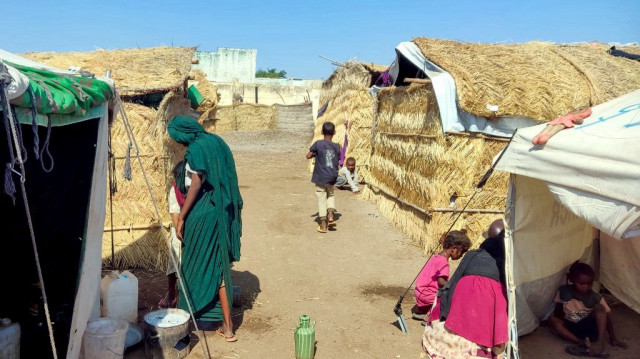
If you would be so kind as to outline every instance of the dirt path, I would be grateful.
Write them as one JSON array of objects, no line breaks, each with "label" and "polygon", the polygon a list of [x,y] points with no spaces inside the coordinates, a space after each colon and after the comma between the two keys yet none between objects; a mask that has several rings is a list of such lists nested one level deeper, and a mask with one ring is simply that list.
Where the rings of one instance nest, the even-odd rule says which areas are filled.
[{"label": "dirt path", "polygon": [[[323,234],[315,232],[316,202],[305,158],[310,138],[289,132],[272,131],[248,133],[226,133],[222,135],[234,152],[241,190],[245,203],[243,217],[242,259],[233,268],[234,285],[242,286],[244,307],[234,309],[234,319],[239,341],[230,345],[212,333],[206,337],[214,358],[294,358],[293,331],[300,315],[307,314],[316,322],[317,358],[425,358],[421,346],[422,327],[418,321],[408,319],[410,334],[404,334],[395,325],[394,304],[426,260],[417,248],[408,245],[406,239],[381,216],[373,205],[346,191],[336,191],[336,205],[340,215],[336,231]],[[524,358],[565,358],[564,345],[542,328],[520,340]],[[632,342],[640,343],[640,317],[628,309],[615,319],[624,321],[622,337]],[[145,291],[141,283],[141,300],[148,305],[156,302],[163,292],[164,277],[159,273]],[[637,358],[638,344],[626,351],[613,351],[614,358]],[[196,343],[188,358],[203,358],[201,348]],[[402,307],[408,315],[414,299],[411,291]],[[141,357],[139,348],[126,356],[131,359]]]}]

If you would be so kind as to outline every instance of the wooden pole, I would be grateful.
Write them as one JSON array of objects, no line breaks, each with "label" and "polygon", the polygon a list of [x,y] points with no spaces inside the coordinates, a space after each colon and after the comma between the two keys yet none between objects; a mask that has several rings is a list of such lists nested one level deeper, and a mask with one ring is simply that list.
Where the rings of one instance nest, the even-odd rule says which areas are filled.
[{"label": "wooden pole", "polygon": [[432,208],[428,210],[419,207],[411,203],[407,202],[392,194],[374,185],[367,181],[366,184],[373,188],[382,193],[386,196],[391,198],[403,205],[411,208],[417,211],[430,217],[432,216],[432,212],[467,213],[482,213],[501,214],[505,213],[503,209],[484,209],[466,208],[462,210],[455,208]]},{"label": "wooden pole", "polygon": [[[150,223],[152,224],[138,225],[121,226],[111,227],[106,227],[104,228],[104,232],[126,231],[137,230],[153,229],[161,227],[161,225],[157,223]],[[164,223],[163,222],[162,227],[169,228],[169,223]]]},{"label": "wooden pole", "polygon": [[412,204],[401,199],[394,195],[389,193],[382,189],[374,185],[369,182],[364,182],[368,185],[374,188],[388,197],[389,197],[395,200],[401,204],[405,206],[409,207],[425,215],[431,217],[431,213],[430,213],[426,210],[416,206],[416,205]]},{"label": "wooden pole", "polygon": [[389,136],[406,137],[415,137],[433,139],[440,137],[439,135],[435,135],[415,134],[398,133],[384,132],[377,132],[380,134]]},{"label": "wooden pole", "polygon": [[501,142],[509,142],[511,138],[504,138],[500,137],[488,136],[483,134],[475,133],[468,133],[452,131],[446,131],[445,134],[448,135],[467,137],[479,138]]},{"label": "wooden pole", "polygon": [[429,79],[408,78],[405,78],[404,81],[406,83],[426,84],[431,84],[431,80]]},{"label": "wooden pole", "polygon": [[502,214],[506,211],[503,210],[497,209],[475,209],[471,208],[471,209],[467,208],[462,211],[458,210],[455,208],[432,208],[431,211],[434,212],[463,212],[468,213],[466,212],[477,213],[489,213]]}]

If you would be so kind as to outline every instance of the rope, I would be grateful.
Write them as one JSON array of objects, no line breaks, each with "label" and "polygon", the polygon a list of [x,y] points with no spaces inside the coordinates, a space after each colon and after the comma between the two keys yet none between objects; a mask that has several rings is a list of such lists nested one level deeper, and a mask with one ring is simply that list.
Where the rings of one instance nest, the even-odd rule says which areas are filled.
[{"label": "rope", "polygon": [[117,190],[117,185],[115,173],[115,159],[114,155],[112,151],[112,139],[111,126],[109,126],[108,147],[108,169],[109,191],[110,216],[111,236],[111,266],[115,268],[115,258],[113,222],[113,195]]},{"label": "rope", "polygon": [[[8,119],[17,156],[17,162],[20,167],[20,173],[21,177],[20,182],[23,200],[35,259],[39,281],[40,281],[41,292],[43,299],[46,319],[53,358],[57,359],[57,353],[50,316],[44,281],[41,268],[35,235],[26,192],[25,183],[26,178],[24,164],[21,149],[21,141],[18,137],[19,129],[19,124],[17,125],[12,113],[10,104],[7,97],[6,86],[8,83],[4,77],[0,79],[0,91],[5,115]],[[3,64],[0,71],[1,72],[7,71]],[[8,144],[11,148],[11,143]]]},{"label": "rope", "polygon": [[[41,166],[44,172],[49,173],[53,170],[54,166],[54,160],[49,150],[49,146],[50,138],[52,130],[52,125],[50,116],[47,116],[47,132],[40,153],[40,158]],[[50,166],[48,169],[45,165],[44,161],[45,155],[44,157],[45,152],[50,161]]]},{"label": "rope", "polygon": [[[130,154],[132,147],[132,143],[130,142],[127,148],[127,151],[125,157],[125,161],[123,171],[123,177],[131,182],[132,178],[131,167],[130,158]],[[139,157],[139,153],[136,147],[136,156]]]},{"label": "rope", "polygon": [[[15,194],[16,190],[12,175],[13,169],[16,162],[15,156],[11,142],[11,134],[9,117],[13,116],[10,110],[5,107],[8,102],[5,91],[5,87],[6,83],[4,79],[0,77],[0,85],[2,88],[0,91],[0,100],[2,101],[4,122],[3,122],[6,134],[10,161],[6,163],[4,178],[4,192],[11,198],[14,205],[15,205]],[[3,68],[0,67],[0,74],[1,76]],[[0,66],[3,66],[1,62]]]},{"label": "rope", "polygon": [[[126,133],[130,142],[130,146],[135,150],[137,160],[140,166],[144,180],[150,196],[157,218],[159,224],[162,225],[162,219],[150,184],[140,156],[139,155],[138,146],[119,94],[116,93],[115,101],[120,110],[120,116],[123,122]],[[167,235],[166,231],[161,230],[162,235],[169,250],[171,260],[175,268],[177,268],[176,274],[180,287],[183,292],[192,321],[197,332],[200,332],[204,344],[201,345],[203,351],[204,357],[210,359],[211,357],[208,346],[206,342],[206,337],[204,331],[200,330],[197,323],[185,284],[182,278],[181,268],[179,267],[176,259],[172,251],[169,239]]]},{"label": "rope", "polygon": [[[493,172],[495,167],[502,157],[507,150],[511,142],[517,131],[517,128],[510,138],[507,144],[496,160],[478,183],[474,192],[464,206],[458,213],[458,215],[448,228],[444,235],[445,236],[450,232],[453,227],[475,196],[478,193],[482,191],[482,189],[490,177]],[[394,308],[394,313],[399,316],[402,314],[402,310],[401,305],[404,298],[411,288],[424,268],[425,268],[428,262],[426,262],[410,284],[407,289],[399,299]],[[437,249],[433,248],[427,257],[431,257]]]}]

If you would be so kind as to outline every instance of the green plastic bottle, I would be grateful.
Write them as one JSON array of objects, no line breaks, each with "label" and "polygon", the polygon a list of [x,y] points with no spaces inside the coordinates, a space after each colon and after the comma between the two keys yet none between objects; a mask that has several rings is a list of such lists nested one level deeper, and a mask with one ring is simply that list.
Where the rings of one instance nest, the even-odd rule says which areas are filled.
[{"label": "green plastic bottle", "polygon": [[310,319],[309,315],[302,315],[300,318],[300,323],[296,327],[294,332],[295,346],[295,359],[313,359],[315,352],[315,321],[309,327]]}]

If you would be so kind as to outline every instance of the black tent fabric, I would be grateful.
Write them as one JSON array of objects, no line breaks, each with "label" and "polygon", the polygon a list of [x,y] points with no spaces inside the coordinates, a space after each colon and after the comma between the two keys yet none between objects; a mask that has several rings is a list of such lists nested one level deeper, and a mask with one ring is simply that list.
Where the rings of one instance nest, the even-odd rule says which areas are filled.
[{"label": "black tent fabric", "polygon": [[[66,355],[71,320],[78,281],[81,255],[83,248],[88,215],[88,207],[95,158],[99,118],[73,124],[52,128],[49,148],[54,161],[54,167],[50,173],[46,173],[32,151],[34,137],[29,126],[21,125],[25,148],[30,151],[28,160],[25,164],[26,180],[25,185],[52,319],[54,326],[57,350],[60,356]],[[0,262],[0,271],[3,275],[0,284],[7,295],[0,296],[0,317],[7,317],[22,323],[22,346],[23,357],[51,357],[49,340],[45,321],[36,271],[36,267],[18,175],[14,173],[13,177],[17,189],[15,205],[9,196],[0,193],[0,210],[4,232],[1,239],[3,258]],[[0,163],[5,164],[9,161],[7,137],[3,134],[0,138]],[[39,127],[39,138],[44,140],[47,128]]]}]

